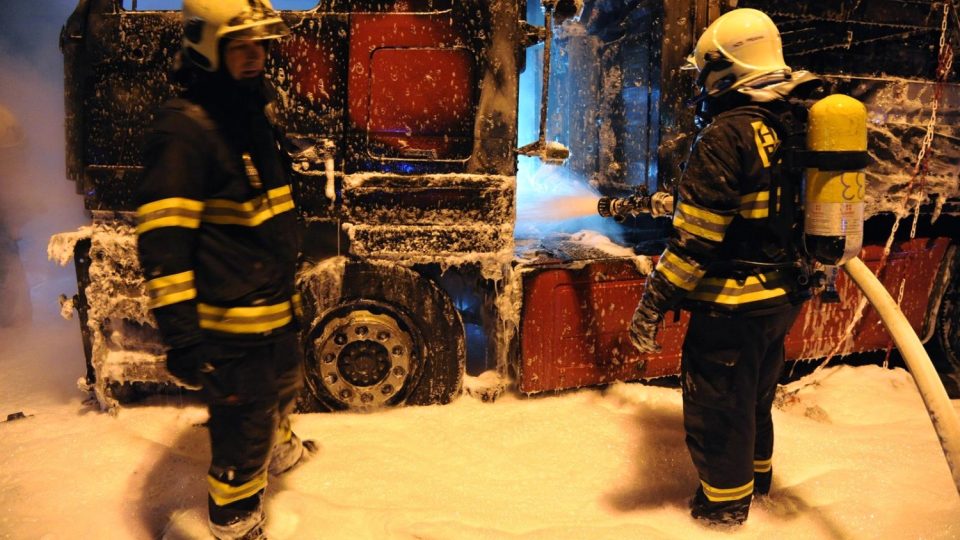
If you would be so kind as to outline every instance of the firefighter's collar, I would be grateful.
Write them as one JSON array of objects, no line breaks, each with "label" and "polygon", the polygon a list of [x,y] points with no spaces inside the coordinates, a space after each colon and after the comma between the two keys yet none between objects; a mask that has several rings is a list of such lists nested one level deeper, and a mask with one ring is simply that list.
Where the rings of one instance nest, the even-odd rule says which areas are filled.
[{"label": "firefighter's collar", "polygon": [[808,71],[797,70],[783,78],[781,74],[777,74],[777,81],[773,82],[765,78],[757,80],[752,86],[738,88],[737,92],[748,96],[752,102],[762,103],[781,100],[792,94],[800,88],[811,90],[822,85],[822,80]]}]

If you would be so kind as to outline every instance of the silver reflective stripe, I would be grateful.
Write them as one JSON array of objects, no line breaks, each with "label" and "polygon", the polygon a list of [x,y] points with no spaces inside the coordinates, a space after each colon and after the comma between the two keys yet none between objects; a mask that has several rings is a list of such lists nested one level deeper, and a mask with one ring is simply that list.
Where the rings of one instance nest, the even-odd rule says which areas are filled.
[{"label": "silver reflective stripe", "polygon": [[684,203],[680,203],[675,212],[673,222],[674,226],[691,234],[710,240],[718,242],[722,241],[727,227],[734,217],[719,214]]},{"label": "silver reflective stripe", "polygon": [[685,260],[674,254],[667,249],[657,263],[656,271],[661,273],[672,283],[681,289],[689,291],[694,289],[699,281],[705,273],[705,269],[700,268],[694,263]]}]

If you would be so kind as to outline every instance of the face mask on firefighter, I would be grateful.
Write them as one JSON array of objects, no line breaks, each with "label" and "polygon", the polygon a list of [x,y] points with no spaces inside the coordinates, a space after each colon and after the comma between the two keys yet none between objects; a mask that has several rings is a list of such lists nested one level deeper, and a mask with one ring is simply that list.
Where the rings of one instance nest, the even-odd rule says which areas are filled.
[{"label": "face mask on firefighter", "polygon": [[[732,62],[726,58],[718,51],[709,51],[704,55],[705,65],[699,72],[695,84],[698,94],[693,100],[693,103],[698,103],[707,97],[710,91],[706,86],[708,77],[713,73],[727,70],[732,66]],[[729,73],[719,79],[713,84],[713,88],[717,93],[722,92],[730,88],[736,81],[736,77],[733,73]]]}]

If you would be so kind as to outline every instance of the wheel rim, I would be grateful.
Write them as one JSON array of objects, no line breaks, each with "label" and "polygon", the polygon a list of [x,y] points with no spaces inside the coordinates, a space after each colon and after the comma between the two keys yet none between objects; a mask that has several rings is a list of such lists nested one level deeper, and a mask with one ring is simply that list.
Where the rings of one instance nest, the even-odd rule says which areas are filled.
[{"label": "wheel rim", "polygon": [[319,376],[318,383],[323,386],[327,394],[346,408],[363,410],[380,408],[386,405],[399,394],[409,384],[414,366],[414,340],[401,321],[389,313],[375,313],[365,310],[355,310],[329,320],[320,337],[313,341],[314,356]]}]

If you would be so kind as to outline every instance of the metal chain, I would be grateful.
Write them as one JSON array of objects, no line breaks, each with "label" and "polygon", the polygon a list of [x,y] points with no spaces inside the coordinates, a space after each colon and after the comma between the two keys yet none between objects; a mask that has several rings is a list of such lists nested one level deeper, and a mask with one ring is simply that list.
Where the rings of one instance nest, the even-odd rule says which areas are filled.
[{"label": "metal chain", "polygon": [[[892,243],[900,224],[900,217],[904,216],[910,203],[919,178],[919,189],[922,195],[927,168],[928,153],[933,141],[938,113],[939,103],[942,98],[944,83],[952,68],[953,56],[953,49],[947,42],[947,25],[953,0],[943,2],[943,16],[940,27],[941,31],[939,42],[938,63],[931,114],[912,175],[904,195],[901,213],[894,222],[890,235],[883,251],[879,265],[875,274],[879,275],[884,268],[891,250]],[[909,238],[915,238],[919,218],[920,206],[920,196],[913,210],[913,221]]]},{"label": "metal chain", "polygon": [[946,0],[943,4],[943,17],[941,23],[941,31],[939,42],[938,63],[933,101],[931,105],[931,114],[918,156],[911,181],[911,188],[915,179],[920,175],[921,183],[925,174],[927,153],[932,144],[938,113],[939,103],[942,99],[943,85],[952,67],[953,57],[953,49],[947,45],[946,37],[951,3]]}]

